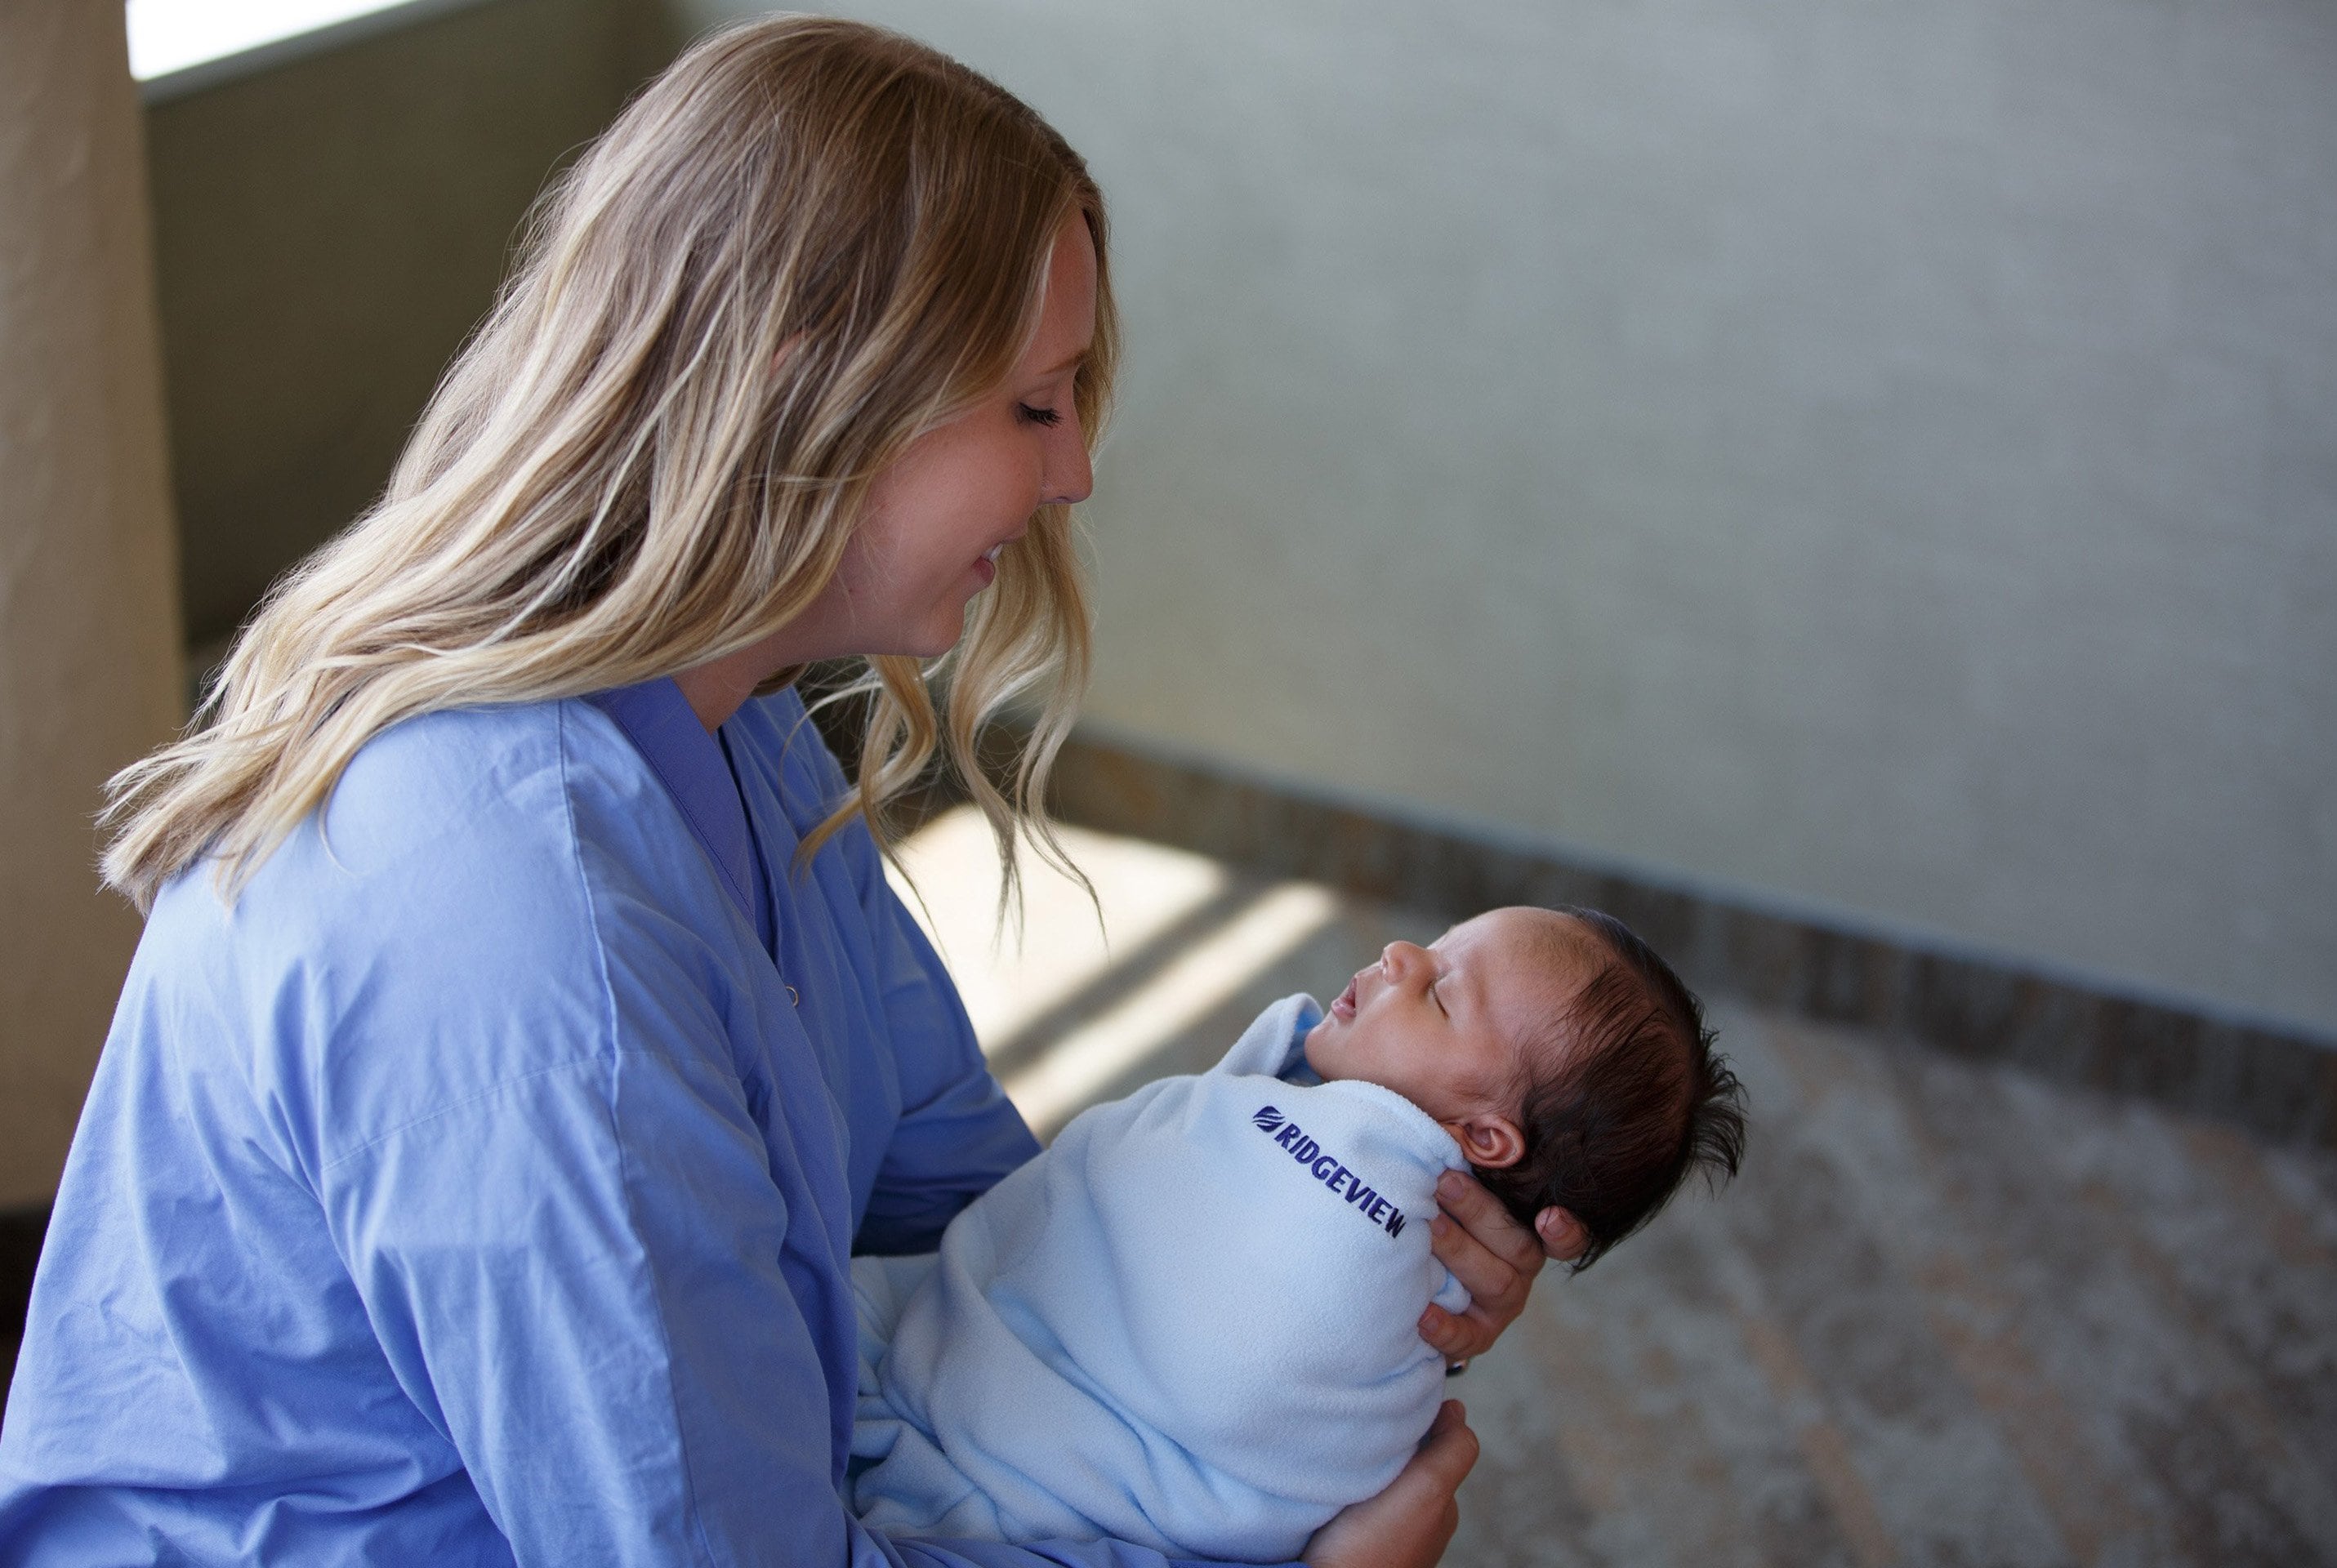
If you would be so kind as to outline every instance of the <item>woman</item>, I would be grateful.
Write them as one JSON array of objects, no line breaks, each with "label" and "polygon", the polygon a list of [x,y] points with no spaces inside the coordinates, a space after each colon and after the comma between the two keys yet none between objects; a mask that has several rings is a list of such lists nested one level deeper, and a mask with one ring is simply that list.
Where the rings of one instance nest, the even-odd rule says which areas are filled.
[{"label": "woman", "polygon": [[[151,912],[58,1197],[0,1454],[0,1556],[32,1562],[1036,1562],[1022,1548],[881,1542],[839,1505],[856,1369],[847,1255],[929,1249],[952,1214],[1036,1148],[983,1065],[945,973],[885,885],[870,823],[943,747],[1012,851],[1084,677],[1087,633],[1067,510],[1084,496],[1115,350],[1101,200],[1075,154],[1018,101],[907,40],[841,22],[783,18],[705,41],[644,93],[558,186],[494,316],[452,369],[375,511],[282,585],[237,648],[199,731],[123,775],[108,876]],[[1433,1562],[1474,1443],[1451,1407],[1410,1470],[1317,1537],[1315,1561],[1358,1565]],[[1423,1330],[1453,1357],[1479,1350],[1516,1314],[1541,1249],[1465,1183],[1438,1247],[1481,1305]],[[866,658],[874,712],[855,787],[822,748],[789,682],[807,664]],[[1045,700],[1010,804],[971,765],[973,736],[1002,700],[1035,689]],[[1051,1551],[1058,1563],[1144,1562],[1148,1554],[1100,1542]]]}]

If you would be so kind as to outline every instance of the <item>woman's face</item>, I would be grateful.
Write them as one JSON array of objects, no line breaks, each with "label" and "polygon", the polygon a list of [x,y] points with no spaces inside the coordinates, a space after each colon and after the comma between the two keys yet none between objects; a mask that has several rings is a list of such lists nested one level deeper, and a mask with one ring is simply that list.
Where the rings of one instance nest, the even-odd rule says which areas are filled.
[{"label": "woman's face", "polygon": [[971,410],[919,437],[874,482],[868,510],[829,585],[796,625],[827,645],[816,657],[886,654],[935,657],[957,644],[968,602],[995,579],[997,553],[1022,536],[1032,515],[1042,505],[1081,502],[1091,491],[1091,468],[1072,395],[1074,376],[1094,336],[1097,266],[1086,221],[1076,213],[1057,232],[1036,334],[1007,379]]}]

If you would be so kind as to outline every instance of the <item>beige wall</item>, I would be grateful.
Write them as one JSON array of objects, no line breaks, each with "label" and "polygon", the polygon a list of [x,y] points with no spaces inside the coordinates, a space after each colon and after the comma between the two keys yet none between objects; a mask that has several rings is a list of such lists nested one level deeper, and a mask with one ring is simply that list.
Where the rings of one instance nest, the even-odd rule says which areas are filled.
[{"label": "beige wall", "polygon": [[199,642],[230,632],[283,568],[348,521],[376,493],[445,364],[488,307],[527,208],[553,169],[612,118],[626,93],[660,63],[668,46],[657,12],[631,0],[490,0],[153,104],[147,118],[188,629]]},{"label": "beige wall", "polygon": [[[2207,21],[2134,0],[1879,8],[1849,0],[1477,4],[870,0],[847,9],[917,32],[1020,90],[1087,151],[1115,200],[1131,352],[1122,414],[1092,507],[1103,617],[1094,720],[1133,739],[1765,903],[2337,1034],[2337,370],[2334,19],[2313,0],[2246,0]],[[157,207],[191,618],[199,635],[224,629],[271,574],[370,494],[439,365],[484,305],[518,210],[559,151],[593,131],[660,47],[658,0],[499,0],[153,111]],[[681,31],[758,8],[739,0],[663,0]]]},{"label": "beige wall", "polygon": [[0,1208],[44,1199],[52,1193],[138,929],[129,906],[98,889],[93,823],[105,776],[167,736],[177,717],[180,650],[140,120],[127,66],[122,6],[79,0],[11,0],[0,8]]},{"label": "beige wall", "polygon": [[1117,207],[1129,372],[1091,511],[1102,594],[1095,719],[1132,738],[1853,923],[1896,929],[2337,1034],[2337,12],[2317,0],[2247,0],[2205,12],[2132,0],[1874,5],[1861,0],[1485,0],[1473,4],[867,0],[843,8],[921,34],[1023,93],[1089,153]]}]

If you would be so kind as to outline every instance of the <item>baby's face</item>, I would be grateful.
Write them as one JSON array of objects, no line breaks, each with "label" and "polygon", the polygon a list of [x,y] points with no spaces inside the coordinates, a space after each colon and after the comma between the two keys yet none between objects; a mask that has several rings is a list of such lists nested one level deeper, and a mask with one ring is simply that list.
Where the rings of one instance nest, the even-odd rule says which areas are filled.
[{"label": "baby's face", "polygon": [[1521,1054],[1555,1006],[1561,1006],[1593,972],[1592,960],[1569,917],[1537,908],[1495,910],[1455,927],[1425,949],[1404,940],[1389,944],[1378,963],[1359,972],[1303,1042],[1307,1063],[1325,1080],[1361,1079],[1391,1088],[1446,1125],[1481,1115],[1517,1115],[1509,1099],[1521,1079]]}]

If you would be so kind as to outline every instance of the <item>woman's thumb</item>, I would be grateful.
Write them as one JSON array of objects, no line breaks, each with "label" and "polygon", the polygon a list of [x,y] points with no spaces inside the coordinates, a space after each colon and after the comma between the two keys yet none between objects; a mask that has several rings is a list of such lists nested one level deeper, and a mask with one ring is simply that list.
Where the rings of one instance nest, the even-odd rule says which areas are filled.
[{"label": "woman's thumb", "polygon": [[1465,1408],[1458,1399],[1444,1401],[1423,1441],[1416,1461],[1417,1472],[1448,1494],[1455,1491],[1478,1459],[1481,1446],[1475,1435],[1467,1425]]}]

